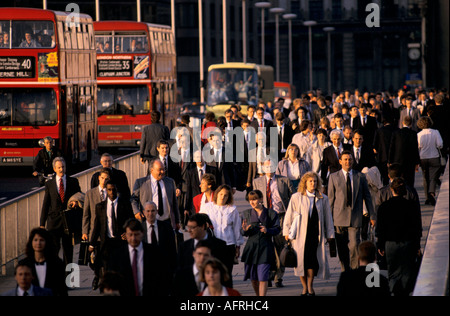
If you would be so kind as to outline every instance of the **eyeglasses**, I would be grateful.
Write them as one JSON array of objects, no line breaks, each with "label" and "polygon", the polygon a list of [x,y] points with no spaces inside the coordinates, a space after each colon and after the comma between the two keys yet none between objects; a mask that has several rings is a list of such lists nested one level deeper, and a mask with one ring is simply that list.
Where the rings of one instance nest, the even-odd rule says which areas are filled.
[{"label": "eyeglasses", "polygon": [[193,230],[198,227],[198,225],[196,226],[186,226],[187,230],[190,231],[188,230]]}]

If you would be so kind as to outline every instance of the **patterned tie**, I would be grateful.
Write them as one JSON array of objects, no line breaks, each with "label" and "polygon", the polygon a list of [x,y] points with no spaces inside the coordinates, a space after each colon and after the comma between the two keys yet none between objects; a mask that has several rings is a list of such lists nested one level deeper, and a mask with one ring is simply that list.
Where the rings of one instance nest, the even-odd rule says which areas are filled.
[{"label": "patterned tie", "polygon": [[61,200],[61,202],[65,203],[64,202],[65,195],[64,188],[63,179],[61,178],[60,177],[59,193]]},{"label": "patterned tie", "polygon": [[133,251],[132,270],[133,275],[135,292],[135,296],[139,296],[139,288],[137,270],[137,252],[138,252],[136,248],[134,248]]},{"label": "patterned tie", "polygon": [[105,194],[104,189],[101,189],[101,201],[104,201],[105,199]]},{"label": "patterned tie", "polygon": [[356,162],[359,163],[360,159],[360,149],[358,148],[355,150],[357,151],[356,154]]},{"label": "patterned tie", "polygon": [[167,175],[167,160],[166,156],[163,160],[164,168],[165,175]]},{"label": "patterned tie", "polygon": [[272,205],[271,192],[270,187],[271,179],[269,179],[267,183],[266,194],[267,200],[267,204],[269,209],[272,209]]}]

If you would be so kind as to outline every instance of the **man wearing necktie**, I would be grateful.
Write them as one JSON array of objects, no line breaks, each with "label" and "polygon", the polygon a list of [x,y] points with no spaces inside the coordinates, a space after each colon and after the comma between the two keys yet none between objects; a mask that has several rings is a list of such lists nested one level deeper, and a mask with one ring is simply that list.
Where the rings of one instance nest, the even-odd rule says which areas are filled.
[{"label": "man wearing necktie", "polygon": [[[93,230],[95,221],[96,213],[96,205],[106,200],[107,196],[106,187],[106,182],[110,180],[110,173],[109,169],[104,168],[100,170],[98,178],[99,185],[87,191],[85,195],[85,201],[83,207],[82,230],[82,240],[87,241],[91,239],[89,237]],[[92,286],[93,290],[96,290],[98,287],[100,275],[99,270],[95,269],[95,275]]]},{"label": "man wearing necktie", "polygon": [[[163,163],[158,159],[154,159],[150,161],[150,174],[144,181],[134,188],[131,200],[134,214],[142,214],[146,202],[153,201],[157,206],[162,215],[157,214],[157,219],[169,222],[174,230],[180,229],[180,218],[178,208],[178,201],[176,195],[176,188],[174,180],[168,177],[165,177]],[[160,188],[160,194],[158,194],[158,184]]]},{"label": "man wearing necktie", "polygon": [[95,217],[93,229],[90,238],[90,245],[89,249],[92,253],[94,247],[98,247],[95,264],[95,269],[106,268],[112,252],[123,244],[125,239],[125,231],[123,227],[126,221],[134,216],[131,206],[130,201],[118,195],[117,186],[112,180],[108,180],[105,185],[107,193],[107,198],[103,201],[97,204],[95,210]]},{"label": "man wearing necktie", "polygon": [[419,130],[417,126],[417,121],[419,120],[420,116],[420,110],[413,107],[412,104],[413,99],[412,96],[407,96],[406,99],[406,108],[401,111],[400,116],[399,124],[399,128],[403,128],[403,118],[407,116],[411,118],[411,129],[417,133]]},{"label": "man wearing necktie", "polygon": [[40,223],[40,227],[45,228],[45,226],[53,238],[55,245],[55,249],[58,253],[62,243],[64,259],[66,264],[71,263],[73,258],[73,248],[71,236],[65,233],[63,221],[62,212],[68,209],[76,206],[75,200],[68,204],[70,198],[76,193],[81,192],[80,186],[78,180],[74,178],[66,176],[66,167],[65,160],[61,157],[56,157],[53,161],[53,169],[56,175],[53,179],[45,183],[45,194],[41,212]]},{"label": "man wearing necktie", "polygon": [[369,213],[370,221],[371,225],[375,226],[375,215],[372,200],[367,181],[364,175],[353,169],[354,158],[352,152],[346,150],[341,155],[340,163],[343,169],[330,175],[328,185],[328,193],[336,234],[336,240],[338,253],[342,271],[346,271],[358,268],[358,258],[357,249],[361,240],[361,228],[364,223],[363,218],[363,205],[365,204]]},{"label": "man wearing necktie", "polygon": [[107,270],[116,272],[122,275],[124,281],[121,296],[137,296],[160,297],[169,295],[169,289],[166,283],[167,268],[161,259],[162,255],[157,246],[143,242],[144,234],[144,228],[140,221],[132,217],[124,223],[124,236],[126,241],[113,251],[111,258],[108,263]]},{"label": "man wearing necktie", "polygon": [[173,230],[171,226],[168,222],[157,220],[157,213],[158,215],[157,205],[153,202],[150,201],[144,204],[144,211],[145,221],[142,223],[144,236],[143,237],[143,242],[157,246],[162,255],[160,259],[163,263],[163,265],[169,268],[168,274],[166,277],[168,284],[171,284],[171,279],[174,272],[177,267],[177,256],[175,240]]}]

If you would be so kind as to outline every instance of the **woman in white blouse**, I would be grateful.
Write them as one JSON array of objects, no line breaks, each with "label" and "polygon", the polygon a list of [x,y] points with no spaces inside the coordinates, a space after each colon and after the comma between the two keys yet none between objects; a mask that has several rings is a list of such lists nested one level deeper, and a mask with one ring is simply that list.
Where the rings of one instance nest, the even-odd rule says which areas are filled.
[{"label": "woman in white blouse", "polygon": [[323,150],[332,145],[332,143],[327,141],[328,135],[327,131],[323,129],[319,129],[317,132],[317,141],[312,144],[307,153],[305,158],[311,167],[312,171],[317,173],[320,175],[321,168],[321,164],[323,159]]},{"label": "woman in white blouse", "polygon": [[279,163],[276,171],[276,175],[280,175],[289,178],[296,192],[299,182],[303,175],[310,171],[311,171],[311,167],[305,160],[300,157],[300,150],[297,144],[290,144],[287,149],[285,157]]},{"label": "woman in white blouse", "polygon": [[217,188],[214,194],[212,203],[207,203],[200,211],[200,212],[208,215],[212,223],[215,237],[225,241],[227,245],[226,249],[228,258],[227,262],[223,262],[227,268],[231,276],[235,260],[239,257],[240,251],[240,246],[244,244],[244,240],[241,234],[241,219],[238,211],[234,203],[232,190],[229,186],[224,184]]},{"label": "woman in white blouse", "polygon": [[[330,204],[327,196],[322,193],[322,186],[320,177],[315,172],[309,172],[303,176],[299,185],[298,193],[292,195],[285,217],[283,227],[283,234],[287,240],[294,238],[292,244],[297,254],[298,265],[294,270],[295,275],[300,277],[303,288],[302,296],[308,295],[314,297],[313,281],[316,276],[325,279],[329,279],[330,275],[325,242],[335,238],[334,227]],[[295,225],[295,229],[290,229]]]},{"label": "woman in white blouse", "polygon": [[423,184],[426,196],[425,204],[433,205],[434,206],[436,202],[435,197],[435,192],[437,180],[439,179],[441,166],[440,163],[440,154],[439,149],[443,148],[443,140],[438,130],[432,129],[433,122],[431,118],[427,116],[424,116],[419,119],[417,123],[418,128],[423,130],[417,134],[421,166],[423,174]]}]

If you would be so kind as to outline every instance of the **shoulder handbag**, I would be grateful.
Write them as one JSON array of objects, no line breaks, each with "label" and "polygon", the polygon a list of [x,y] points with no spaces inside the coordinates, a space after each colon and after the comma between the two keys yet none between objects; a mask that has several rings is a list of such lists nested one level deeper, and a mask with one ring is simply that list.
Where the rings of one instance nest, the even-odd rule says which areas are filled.
[{"label": "shoulder handbag", "polygon": [[293,249],[290,241],[288,241],[285,245],[280,254],[280,262],[282,266],[289,268],[297,268],[298,265],[297,260],[297,255],[295,250]]}]

